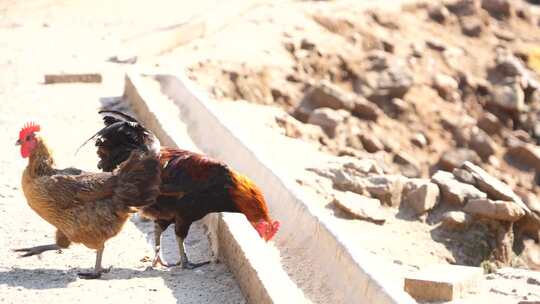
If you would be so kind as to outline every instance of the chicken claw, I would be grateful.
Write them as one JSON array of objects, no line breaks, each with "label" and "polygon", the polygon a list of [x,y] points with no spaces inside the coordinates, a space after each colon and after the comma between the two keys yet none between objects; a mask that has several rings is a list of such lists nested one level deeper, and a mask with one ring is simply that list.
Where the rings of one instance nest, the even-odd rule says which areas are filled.
[{"label": "chicken claw", "polygon": [[51,244],[49,245],[44,245],[26,248],[15,249],[12,251],[17,252],[26,252],[18,257],[27,257],[35,255],[38,255],[46,251],[55,250],[59,250],[62,248],[56,244]]},{"label": "chicken claw", "polygon": [[101,264],[104,248],[102,248],[97,250],[96,255],[96,261],[95,265],[94,270],[93,272],[82,272],[78,273],[79,278],[84,279],[98,279],[100,278],[102,273],[107,273],[111,270],[112,266],[111,266],[107,268],[102,268]]},{"label": "chicken claw", "polygon": [[109,273],[112,268],[112,266],[107,267],[109,268],[103,268],[97,271],[91,272],[80,272],[77,274],[79,277],[79,278],[88,280],[93,279],[97,279],[101,278],[102,273]]},{"label": "chicken claw", "polygon": [[188,261],[188,262],[181,263],[183,269],[193,269],[206,265],[210,263],[210,261],[207,261],[199,263],[192,263]]}]

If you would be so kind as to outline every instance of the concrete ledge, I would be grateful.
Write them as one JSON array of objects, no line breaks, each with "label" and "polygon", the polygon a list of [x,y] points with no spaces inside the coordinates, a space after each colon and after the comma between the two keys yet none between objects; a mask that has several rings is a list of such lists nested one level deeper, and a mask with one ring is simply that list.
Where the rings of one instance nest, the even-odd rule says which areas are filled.
[{"label": "concrete ledge", "polygon": [[[279,257],[267,244],[263,242],[241,214],[212,214],[203,219],[204,223],[208,230],[209,237],[214,254],[227,264],[238,282],[246,299],[251,303],[307,303],[303,294],[291,280],[281,266],[279,262]],[[174,121],[165,123],[167,115],[156,103],[152,102],[152,97],[156,95],[142,84],[142,78],[137,74],[131,73],[126,78],[124,96],[130,103],[137,114],[148,128],[152,130],[158,137],[163,145],[178,147],[180,138],[186,134],[179,134],[180,128],[175,127]]]},{"label": "concrete ledge", "polygon": [[[312,208],[302,193],[298,193],[286,182],[286,178],[280,175],[268,165],[269,161],[261,158],[249,145],[227,126],[205,98],[184,75],[156,74],[156,78],[162,83],[162,91],[172,99],[183,113],[189,128],[189,134],[198,147],[211,156],[221,159],[253,178],[265,193],[272,215],[278,219],[294,218],[294,222],[284,221],[276,242],[284,239],[288,247],[301,248],[303,252],[308,252],[319,277],[323,278],[334,294],[333,303],[416,303],[413,299],[400,288],[390,283],[380,273],[380,266],[369,253],[358,248],[340,237],[335,227],[325,222]],[[132,82],[138,77],[136,73],[129,73],[127,79]],[[269,276],[266,279],[277,280]],[[263,285],[266,278],[262,278]]]}]

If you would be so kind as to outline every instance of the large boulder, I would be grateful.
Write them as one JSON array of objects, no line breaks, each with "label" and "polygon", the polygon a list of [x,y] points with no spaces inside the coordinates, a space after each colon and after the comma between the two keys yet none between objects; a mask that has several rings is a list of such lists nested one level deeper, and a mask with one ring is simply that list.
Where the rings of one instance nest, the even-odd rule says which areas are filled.
[{"label": "large boulder", "polygon": [[512,13],[512,6],[510,1],[508,0],[482,0],[481,5],[482,8],[489,12],[489,14],[496,18],[502,19],[511,17]]},{"label": "large boulder", "polygon": [[354,90],[361,95],[366,97],[370,100],[378,102],[379,101],[388,101],[394,98],[402,98],[414,84],[413,76],[410,70],[403,64],[398,62],[393,62],[388,68],[381,70],[371,70],[364,73],[354,82]]},{"label": "large boulder", "polygon": [[535,145],[523,143],[518,143],[509,147],[506,153],[506,155],[514,161],[520,164],[536,170],[540,172],[540,148]]},{"label": "large boulder", "polygon": [[488,134],[492,135],[493,134],[498,134],[502,128],[502,125],[498,118],[493,114],[489,112],[486,112],[478,119],[477,126]]},{"label": "large boulder", "polygon": [[437,184],[440,188],[442,201],[454,205],[461,206],[465,205],[468,200],[472,199],[483,198],[487,197],[486,193],[481,191],[472,185],[460,182],[455,179],[452,173],[444,171],[437,171],[432,177],[432,181]]},{"label": "large boulder", "polygon": [[514,202],[527,213],[531,213],[529,209],[518,195],[506,184],[497,179],[478,166],[475,165],[469,162],[465,162],[462,167],[462,168],[466,170],[472,174],[476,182],[476,186],[481,190],[485,191],[489,197],[497,200],[510,201]]},{"label": "large boulder", "polygon": [[449,1],[445,2],[445,5],[449,11],[458,16],[467,16],[476,15],[478,12],[480,8],[479,2],[475,0],[456,0],[452,1]]},{"label": "large boulder", "polygon": [[427,183],[414,190],[410,191],[404,200],[404,203],[410,207],[419,215],[427,212],[435,207],[439,200],[439,188],[436,184],[432,183]]},{"label": "large boulder", "polygon": [[469,147],[475,151],[481,158],[485,160],[495,153],[495,149],[496,143],[482,130],[477,128],[476,132],[473,132],[469,143]]},{"label": "large boulder", "polygon": [[313,111],[309,116],[308,123],[320,126],[327,135],[331,138],[336,137],[337,133],[337,129],[340,124],[344,122],[345,118],[343,114],[338,111],[334,110],[330,108],[318,108]]},{"label": "large boulder", "polygon": [[395,207],[400,205],[401,201],[402,194],[403,188],[403,181],[404,177],[397,175],[374,175],[364,179],[365,190],[370,193],[371,196],[377,198],[384,204]]},{"label": "large boulder", "polygon": [[520,84],[516,80],[511,82],[502,84],[494,86],[491,93],[491,97],[490,102],[495,105],[507,111],[512,112],[519,112],[525,110],[525,94]]},{"label": "large boulder", "polygon": [[468,214],[464,212],[460,211],[450,211],[443,214],[441,221],[443,227],[449,230],[457,230],[459,231],[464,230],[470,225],[472,221],[472,217]]},{"label": "large boulder", "polygon": [[438,163],[439,167],[444,170],[448,171],[452,171],[453,169],[458,168],[464,163],[468,161],[475,163],[480,163],[480,159],[478,155],[475,151],[465,148],[459,148],[447,151],[443,153]]},{"label": "large boulder", "polygon": [[349,93],[330,83],[322,80],[319,84],[312,87],[307,91],[299,105],[295,110],[293,114],[297,119],[303,122],[307,122],[311,113],[318,108],[328,108],[336,110],[341,109],[350,111],[354,109],[355,104],[354,99]]},{"label": "large boulder", "polygon": [[351,192],[335,192],[333,203],[342,210],[352,217],[372,222],[378,224],[382,224],[386,221],[386,217],[381,207],[379,200],[361,195]]},{"label": "large boulder", "polygon": [[473,199],[469,201],[466,205],[463,210],[468,213],[473,215],[485,217],[491,219],[511,222],[515,222],[525,215],[525,211],[513,201],[492,200],[485,198],[481,199]]}]

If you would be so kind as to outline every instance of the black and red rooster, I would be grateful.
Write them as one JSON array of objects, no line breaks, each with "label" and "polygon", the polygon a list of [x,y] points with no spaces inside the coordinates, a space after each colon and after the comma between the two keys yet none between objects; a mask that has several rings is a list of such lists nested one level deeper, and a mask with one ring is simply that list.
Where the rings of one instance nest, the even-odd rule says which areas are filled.
[{"label": "black and red rooster", "polygon": [[[181,149],[166,147],[161,147],[159,159],[162,167],[161,183],[161,193],[158,197],[155,204],[139,209],[144,216],[154,220],[155,228],[155,255],[152,266],[159,264],[166,266],[180,265],[184,268],[191,269],[209,263],[205,262],[196,264],[189,262],[184,246],[184,241],[192,223],[213,212],[236,212],[243,213],[254,228],[265,241],[269,241],[278,231],[280,223],[271,218],[264,198],[260,190],[250,179],[239,173],[234,171],[223,163],[200,154]],[[157,140],[156,136],[134,118],[122,112],[105,110],[98,113],[106,114],[103,119],[106,126],[88,140],[96,138],[97,153],[100,159],[97,167],[109,173],[127,159],[133,149],[150,138]],[[162,232],[173,222],[181,259],[177,264],[167,265],[160,259],[160,240]]]}]

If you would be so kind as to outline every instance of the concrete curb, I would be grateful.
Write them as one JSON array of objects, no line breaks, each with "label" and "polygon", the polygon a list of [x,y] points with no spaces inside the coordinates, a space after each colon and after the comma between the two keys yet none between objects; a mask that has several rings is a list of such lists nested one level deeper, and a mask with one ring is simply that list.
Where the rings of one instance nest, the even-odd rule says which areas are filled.
[{"label": "concrete curb", "polygon": [[[205,225],[208,229],[209,238],[214,254],[226,263],[238,282],[246,299],[250,303],[303,303],[307,302],[303,294],[280,266],[279,263],[272,264],[272,259],[267,257],[272,255],[267,246],[246,221],[242,214],[212,214],[203,219]],[[160,123],[160,117],[164,116],[161,109],[151,102],[151,95],[141,83],[141,76],[131,72],[126,77],[124,96],[130,103],[137,114],[147,127],[151,129],[164,145],[179,147],[178,142],[174,139],[180,137],[175,135],[178,131],[174,129],[174,125]]]},{"label": "concrete curb", "polygon": [[190,124],[190,134],[195,143],[208,154],[223,160],[253,178],[262,189],[269,204],[270,210],[274,217],[280,219],[293,218],[294,222],[283,222],[280,234],[293,246],[297,246],[315,254],[312,255],[318,264],[313,266],[325,275],[331,288],[342,291],[335,303],[416,303],[407,293],[386,282],[379,272],[378,264],[369,253],[352,246],[340,236],[335,227],[327,223],[311,209],[308,200],[286,183],[286,178],[279,175],[276,170],[267,165],[270,161],[262,159],[243,139],[238,137],[216,112],[202,92],[198,91],[188,78],[180,74],[161,74],[156,77],[162,82],[162,89],[188,117]]}]

